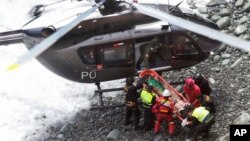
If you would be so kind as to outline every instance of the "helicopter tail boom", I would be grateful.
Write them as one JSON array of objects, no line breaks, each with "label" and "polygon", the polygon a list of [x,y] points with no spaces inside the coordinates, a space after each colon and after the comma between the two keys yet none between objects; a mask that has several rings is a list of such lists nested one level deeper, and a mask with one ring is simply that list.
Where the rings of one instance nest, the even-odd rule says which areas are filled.
[{"label": "helicopter tail boom", "polygon": [[5,45],[18,43],[23,42],[23,37],[22,30],[11,30],[13,31],[8,31],[0,33],[0,45]]}]

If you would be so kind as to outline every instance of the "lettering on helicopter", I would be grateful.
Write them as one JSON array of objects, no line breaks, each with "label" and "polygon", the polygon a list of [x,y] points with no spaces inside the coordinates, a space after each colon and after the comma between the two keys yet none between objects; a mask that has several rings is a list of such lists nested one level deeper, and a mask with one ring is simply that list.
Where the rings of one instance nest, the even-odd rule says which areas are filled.
[{"label": "lettering on helicopter", "polygon": [[85,71],[81,72],[81,79],[90,78],[91,79],[95,79],[97,75],[96,71],[98,70],[90,70],[92,71],[87,72],[89,71]]}]

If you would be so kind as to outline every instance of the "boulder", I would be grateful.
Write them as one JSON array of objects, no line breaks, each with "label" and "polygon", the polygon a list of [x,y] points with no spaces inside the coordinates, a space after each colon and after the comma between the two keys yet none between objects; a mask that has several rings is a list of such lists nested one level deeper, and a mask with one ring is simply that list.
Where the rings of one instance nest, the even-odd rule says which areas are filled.
[{"label": "boulder", "polygon": [[221,20],[221,16],[217,15],[213,15],[210,19],[214,22],[217,22],[220,18]]},{"label": "boulder", "polygon": [[250,11],[250,2],[246,3],[243,7],[243,11],[248,12]]},{"label": "boulder", "polygon": [[241,24],[245,23],[245,22],[249,21],[249,20],[248,16],[245,15],[242,17],[237,21],[236,22],[236,23]]},{"label": "boulder", "polygon": [[231,54],[225,53],[226,54],[222,54],[221,57],[223,59],[227,59],[231,57]]},{"label": "boulder", "polygon": [[230,59],[226,59],[222,61],[222,65],[227,65],[230,61]]},{"label": "boulder", "polygon": [[207,14],[208,12],[208,8],[205,6],[199,6],[197,9],[199,13],[203,14]]},{"label": "boulder", "polygon": [[213,62],[215,63],[219,62],[220,59],[220,55],[215,55],[213,58]]},{"label": "boulder", "polygon": [[225,16],[229,16],[231,13],[228,8],[222,8],[220,11],[219,15],[223,17]]},{"label": "boulder", "polygon": [[245,25],[240,25],[236,27],[235,32],[236,35],[240,35],[246,32],[247,30],[247,26]]},{"label": "boulder", "polygon": [[216,23],[220,29],[222,29],[229,26],[230,24],[230,19],[227,15],[226,17],[224,17],[218,20]]},{"label": "boulder", "polygon": [[229,141],[229,133],[225,135],[218,138],[216,141]]},{"label": "boulder", "polygon": [[110,139],[117,140],[118,136],[119,137],[121,133],[119,130],[115,129],[113,130],[107,135],[107,139]]},{"label": "boulder", "polygon": [[209,82],[212,84],[216,83],[214,82],[216,81],[212,78],[208,78]]},{"label": "boulder", "polygon": [[235,4],[235,7],[239,7],[243,6],[243,5],[245,1],[246,0],[237,0]]},{"label": "boulder", "polygon": [[234,124],[250,124],[250,115],[247,113],[246,112],[242,112],[242,113],[239,117],[234,120]]}]

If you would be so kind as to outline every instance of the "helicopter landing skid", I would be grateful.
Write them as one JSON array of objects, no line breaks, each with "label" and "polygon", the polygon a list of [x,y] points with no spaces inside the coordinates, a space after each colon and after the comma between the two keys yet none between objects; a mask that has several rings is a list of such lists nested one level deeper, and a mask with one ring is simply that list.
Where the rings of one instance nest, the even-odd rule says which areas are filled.
[{"label": "helicopter landing skid", "polygon": [[100,84],[98,81],[97,83],[95,83],[97,87],[98,90],[95,90],[95,94],[98,94],[99,96],[99,105],[102,106],[103,106],[103,102],[102,97],[104,92],[109,92],[118,91],[122,91],[124,88],[123,87],[119,88],[103,89],[101,89]]},{"label": "helicopter landing skid", "polygon": [[124,107],[126,105],[124,104],[120,104],[118,105],[103,106],[94,106],[90,108],[91,111],[96,110],[108,109],[120,107]]}]

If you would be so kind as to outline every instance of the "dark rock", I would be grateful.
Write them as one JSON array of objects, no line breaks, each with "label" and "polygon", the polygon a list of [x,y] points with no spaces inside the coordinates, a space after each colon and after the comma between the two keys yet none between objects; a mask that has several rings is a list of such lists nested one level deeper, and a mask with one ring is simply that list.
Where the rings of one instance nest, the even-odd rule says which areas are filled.
[{"label": "dark rock", "polygon": [[153,141],[165,141],[162,136],[161,134],[158,134],[153,137]]},{"label": "dark rock", "polygon": [[229,8],[223,8],[222,10],[221,8],[219,15],[223,17],[226,16],[228,16],[232,13],[227,9]]}]

